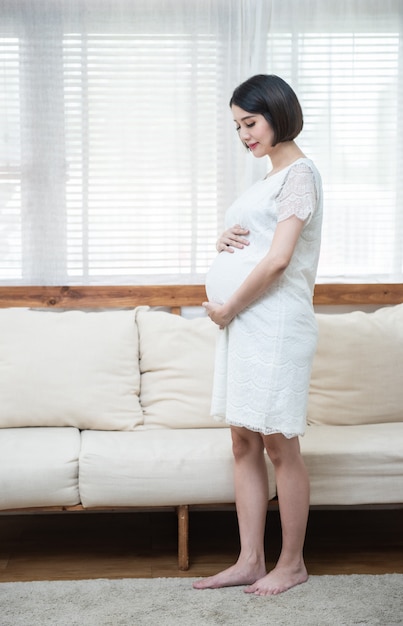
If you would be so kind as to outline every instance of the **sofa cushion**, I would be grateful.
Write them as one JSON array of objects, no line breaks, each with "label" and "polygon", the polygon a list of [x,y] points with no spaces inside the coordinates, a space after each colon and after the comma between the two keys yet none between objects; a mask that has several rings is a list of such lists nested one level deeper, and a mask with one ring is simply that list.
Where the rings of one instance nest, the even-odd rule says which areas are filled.
[{"label": "sofa cushion", "polygon": [[24,309],[2,309],[0,313],[0,427],[49,426],[70,426],[82,428],[129,430],[142,422],[142,413],[138,398],[140,379],[138,363],[138,338],[134,311],[121,311],[85,312],[79,311],[53,312]]},{"label": "sofa cushion", "polygon": [[[139,430],[130,433],[86,431],[82,432],[82,446],[80,456],[80,494],[84,507],[107,506],[175,506],[181,504],[213,504],[234,502],[233,461],[231,438],[228,429],[205,429],[177,429]],[[269,481],[269,497],[273,498],[276,492],[273,467],[265,454]]]},{"label": "sofa cushion", "polygon": [[20,508],[55,506],[70,506],[77,505],[80,501],[78,487],[78,462],[80,450],[80,431],[74,428],[13,428],[0,430],[0,510]]},{"label": "sofa cushion", "polygon": [[345,425],[403,421],[403,305],[382,308],[372,313],[356,312],[337,314],[317,314],[319,333],[318,345],[313,364],[308,407],[308,423]]},{"label": "sofa cushion", "polygon": [[137,322],[139,330],[141,385],[140,399],[144,414],[144,424],[150,427],[186,428],[221,427],[226,425],[216,422],[210,415],[215,347],[218,328],[208,317],[189,319],[162,311],[139,310],[137,314]]},{"label": "sofa cushion", "polygon": [[403,423],[385,423],[364,425],[346,426],[314,425],[307,427],[305,436],[300,440],[301,449],[310,477],[311,505],[347,505],[403,503]]}]

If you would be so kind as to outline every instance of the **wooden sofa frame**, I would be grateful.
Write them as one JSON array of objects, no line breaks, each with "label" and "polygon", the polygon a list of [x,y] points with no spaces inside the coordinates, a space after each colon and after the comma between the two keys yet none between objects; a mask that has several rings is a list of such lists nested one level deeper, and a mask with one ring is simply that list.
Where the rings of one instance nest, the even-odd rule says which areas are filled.
[{"label": "wooden sofa frame", "polygon": [[[17,307],[26,307],[56,309],[130,308],[140,305],[164,307],[176,314],[181,314],[181,308],[199,306],[206,298],[203,285],[158,285],[151,286],[0,286],[0,308]],[[403,303],[403,283],[375,284],[316,284],[314,298],[314,305],[322,305],[359,307],[365,305],[384,306]],[[186,571],[189,567],[189,510],[211,510],[225,508],[229,505],[188,505],[184,503],[174,507],[155,507],[151,510],[164,510],[175,508],[178,520],[178,568]],[[146,511],[144,507],[121,508],[117,507],[101,507],[93,509],[85,509],[81,505],[60,507],[42,507],[1,511],[0,514],[9,514],[93,511]]]}]

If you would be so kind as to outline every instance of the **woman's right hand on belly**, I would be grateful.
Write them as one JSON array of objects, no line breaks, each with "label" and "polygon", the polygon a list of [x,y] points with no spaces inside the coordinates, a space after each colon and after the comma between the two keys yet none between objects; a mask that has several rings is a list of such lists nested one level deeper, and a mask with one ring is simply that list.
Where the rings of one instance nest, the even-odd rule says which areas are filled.
[{"label": "woman's right hand on belly", "polygon": [[234,252],[234,248],[242,249],[245,245],[249,245],[249,240],[245,238],[245,235],[249,234],[249,230],[242,227],[238,224],[236,224],[223,232],[218,239],[216,244],[216,248],[218,252],[226,251],[231,253]]}]

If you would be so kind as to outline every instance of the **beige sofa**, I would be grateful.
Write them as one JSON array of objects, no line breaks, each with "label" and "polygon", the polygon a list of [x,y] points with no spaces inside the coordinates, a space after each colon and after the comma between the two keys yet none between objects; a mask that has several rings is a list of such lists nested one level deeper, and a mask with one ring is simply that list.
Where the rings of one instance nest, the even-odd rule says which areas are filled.
[{"label": "beige sofa", "polygon": [[[0,511],[109,509],[122,508],[176,507],[179,518],[179,568],[188,568],[188,512],[192,507],[215,506],[234,503],[230,430],[209,416],[214,353],[217,328],[207,317],[186,317],[142,306],[119,310],[40,310],[13,306],[0,309]],[[311,478],[311,505],[396,505],[403,504],[403,303],[372,312],[318,313],[319,341],[312,374],[307,433],[300,441]],[[275,502],[276,490],[273,468],[267,458],[271,500]]]}]

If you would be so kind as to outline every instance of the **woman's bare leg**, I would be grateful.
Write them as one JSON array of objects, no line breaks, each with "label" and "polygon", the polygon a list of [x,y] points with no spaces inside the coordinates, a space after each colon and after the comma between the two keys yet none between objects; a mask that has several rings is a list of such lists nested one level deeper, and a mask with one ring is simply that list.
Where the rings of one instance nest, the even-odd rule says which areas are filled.
[{"label": "woman's bare leg", "polygon": [[272,595],[280,593],[306,581],[308,576],[303,557],[303,552],[309,509],[309,477],[301,455],[298,438],[288,439],[281,435],[264,436],[265,447],[275,467],[277,489],[282,530],[282,549],[278,562],[272,571],[249,587],[244,590],[248,593],[254,593],[258,595]]},{"label": "woman's bare leg", "polygon": [[268,499],[268,481],[267,470],[264,457],[264,447],[261,434],[250,431],[244,428],[232,427],[235,493],[241,547],[240,554],[236,563],[229,568],[213,576],[196,581],[193,585],[196,589],[215,588],[240,585],[249,585],[263,576],[266,572],[264,549],[264,537]]}]

